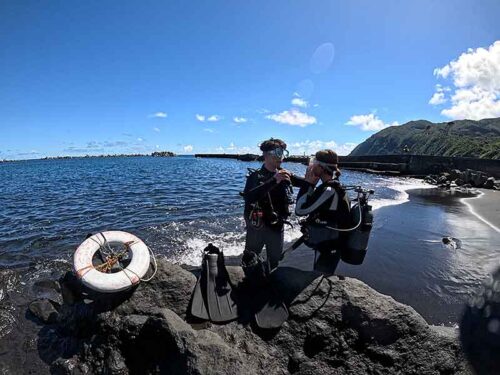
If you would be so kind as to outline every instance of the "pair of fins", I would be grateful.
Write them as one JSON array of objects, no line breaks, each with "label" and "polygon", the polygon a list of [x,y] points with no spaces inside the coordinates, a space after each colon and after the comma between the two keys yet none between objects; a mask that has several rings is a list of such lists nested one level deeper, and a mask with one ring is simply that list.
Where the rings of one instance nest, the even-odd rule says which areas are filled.
[{"label": "pair of fins", "polygon": [[222,323],[229,322],[238,318],[237,306],[233,298],[233,291],[225,265],[223,253],[218,248],[210,243],[204,250],[201,273],[198,279],[192,296],[191,307],[191,316],[205,320],[209,320],[216,323]]}]

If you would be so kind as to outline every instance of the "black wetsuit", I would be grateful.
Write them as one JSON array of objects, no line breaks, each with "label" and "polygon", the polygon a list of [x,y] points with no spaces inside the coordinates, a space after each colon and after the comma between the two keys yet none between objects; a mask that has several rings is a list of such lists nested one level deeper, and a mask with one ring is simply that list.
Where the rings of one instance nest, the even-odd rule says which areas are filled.
[{"label": "black wetsuit", "polygon": [[[276,172],[269,171],[264,165],[260,169],[253,171],[248,177],[246,183],[244,192],[245,204],[244,216],[247,224],[247,229],[245,250],[254,252],[260,254],[265,246],[271,268],[276,268],[280,259],[283,246],[284,223],[290,215],[289,206],[293,201],[293,195],[292,186],[310,186],[310,184],[302,178],[292,175],[291,178],[291,184],[285,181],[278,183],[274,177]],[[254,227],[249,221],[249,216],[255,204],[258,204],[263,213],[263,225],[258,228]],[[272,215],[273,211],[277,216]],[[273,220],[277,217],[278,220]]]},{"label": "black wetsuit", "polygon": [[[295,212],[297,216],[303,216],[308,215],[307,220],[308,223],[345,229],[350,227],[350,205],[349,198],[345,191],[341,188],[338,180],[330,180],[320,185],[316,188],[304,186],[300,190],[297,197]],[[338,236],[338,240],[323,245],[322,247],[338,246],[340,241],[344,238],[343,232],[337,232]]]}]

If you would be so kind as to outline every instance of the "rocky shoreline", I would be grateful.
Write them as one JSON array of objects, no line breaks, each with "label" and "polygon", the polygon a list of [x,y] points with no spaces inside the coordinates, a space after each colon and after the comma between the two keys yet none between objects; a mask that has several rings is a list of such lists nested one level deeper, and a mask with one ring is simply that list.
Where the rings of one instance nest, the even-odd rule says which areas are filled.
[{"label": "rocky shoreline", "polygon": [[461,171],[457,169],[454,169],[448,172],[442,172],[439,174],[429,175],[424,178],[425,181],[431,184],[449,188],[453,186],[468,188],[472,187],[477,188],[500,190],[500,181],[493,176],[490,176],[486,173],[479,171],[468,169]]},{"label": "rocky shoreline", "polygon": [[[259,330],[252,321],[254,304],[262,294],[262,290],[247,291],[241,267],[227,266],[233,284],[238,287],[239,320],[225,325],[196,321],[187,313],[196,277],[192,272],[164,260],[159,260],[157,276],[150,283],[142,283],[133,291],[111,295],[98,295],[81,289],[70,271],[58,280],[38,280],[49,293],[25,306],[25,319],[36,322],[35,336],[28,335],[12,351],[32,347],[31,355],[10,355],[19,362],[0,363],[0,373],[5,374],[27,373],[84,374],[104,373],[112,374],[166,373],[171,374],[285,374],[289,373],[304,374],[330,373],[337,374],[471,374],[461,350],[458,339],[452,328],[429,326],[415,310],[375,291],[359,280],[335,276],[324,280],[318,273],[286,267],[280,268],[276,274],[275,286],[289,307],[290,317],[279,330]],[[1,340],[10,340],[8,335]]]}]

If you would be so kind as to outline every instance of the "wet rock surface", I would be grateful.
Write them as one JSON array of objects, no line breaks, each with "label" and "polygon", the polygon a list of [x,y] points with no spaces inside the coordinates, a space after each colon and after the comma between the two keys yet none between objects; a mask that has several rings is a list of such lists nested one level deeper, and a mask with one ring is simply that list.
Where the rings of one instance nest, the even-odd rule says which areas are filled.
[{"label": "wet rock surface", "polygon": [[332,374],[469,374],[457,337],[445,330],[429,326],[422,317],[411,308],[375,291],[357,279],[337,277],[322,278],[319,274],[290,268],[279,268],[273,276],[274,287],[289,307],[290,317],[279,330],[260,330],[253,322],[253,313],[266,291],[248,288],[240,267],[227,266],[233,284],[238,285],[237,301],[240,319],[225,325],[218,325],[197,321],[189,316],[189,301],[197,278],[190,272],[162,259],[155,278],[150,283],[142,283],[134,290],[123,293],[103,296],[81,288],[79,283],[69,272],[61,279],[60,290],[65,299],[60,305],[48,298],[34,301],[25,311],[36,316],[36,337],[25,336],[24,341],[36,347],[41,363],[36,367],[24,358],[18,358],[18,362],[0,368],[5,374],[30,373],[81,374],[143,374],[148,373],[187,374]]},{"label": "wet rock surface", "polygon": [[443,172],[438,175],[427,175],[424,180],[429,183],[443,187],[457,186],[459,187],[470,188],[470,187],[500,190],[500,180],[495,179],[493,176],[489,176],[484,172],[467,169],[464,171],[454,169],[449,172]]}]

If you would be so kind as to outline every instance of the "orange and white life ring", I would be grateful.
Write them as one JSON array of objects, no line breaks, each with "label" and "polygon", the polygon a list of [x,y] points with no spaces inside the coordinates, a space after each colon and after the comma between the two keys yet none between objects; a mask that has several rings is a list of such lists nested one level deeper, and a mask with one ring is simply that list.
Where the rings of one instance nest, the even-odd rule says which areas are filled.
[{"label": "orange and white life ring", "polygon": [[[98,233],[86,239],[77,249],[74,255],[74,269],[76,274],[81,280],[83,284],[94,290],[105,293],[111,293],[125,290],[138,283],[139,283],[148,270],[150,265],[150,253],[148,248],[144,242],[137,237],[129,233],[121,231],[108,231]],[[132,258],[130,264],[120,272],[110,273],[101,272],[93,266],[92,260],[94,255],[105,243],[114,244],[119,243],[127,246],[131,254]]]}]

